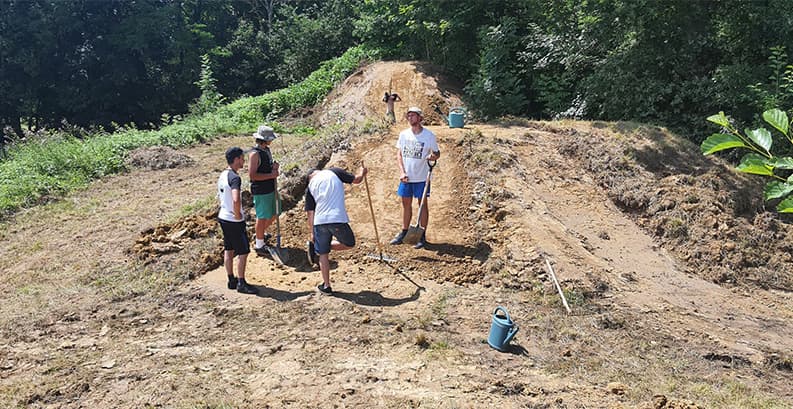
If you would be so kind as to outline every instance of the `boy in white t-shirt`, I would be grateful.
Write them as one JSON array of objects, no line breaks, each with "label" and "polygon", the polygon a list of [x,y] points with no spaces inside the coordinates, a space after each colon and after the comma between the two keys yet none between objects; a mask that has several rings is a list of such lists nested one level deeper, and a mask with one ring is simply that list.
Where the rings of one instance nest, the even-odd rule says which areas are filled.
[{"label": "boy in white t-shirt", "polygon": [[318,290],[326,294],[331,294],[329,254],[331,250],[345,250],[355,247],[355,237],[349,225],[349,219],[346,209],[343,184],[360,184],[368,172],[368,168],[360,167],[358,173],[354,175],[340,168],[333,167],[325,170],[311,169],[307,175],[307,187],[305,195],[305,209],[307,213],[308,226],[312,233],[312,240],[307,243],[307,253],[310,264],[318,263],[320,267],[323,283],[319,284]]},{"label": "boy in white t-shirt", "polygon": [[[435,134],[422,126],[423,117],[421,109],[417,107],[410,107],[405,115],[411,127],[401,132],[396,145],[398,150],[397,155],[398,168],[400,172],[400,183],[396,194],[401,198],[402,208],[402,231],[389,243],[393,245],[401,244],[409,228],[412,217],[412,202],[415,197],[420,205],[426,181],[430,170],[428,162],[436,160],[440,157],[440,153]],[[428,189],[426,198],[419,219],[419,223],[426,231],[429,214],[429,201],[430,189]],[[418,249],[426,246],[426,239],[424,234],[413,247]]]},{"label": "boy in white t-shirt", "polygon": [[[238,147],[232,147],[226,151],[225,156],[229,167],[220,174],[217,184],[217,194],[220,204],[218,220],[223,233],[224,247],[224,265],[228,280],[228,288],[246,294],[257,294],[257,289],[246,282],[245,277],[245,271],[247,259],[250,249],[241,202],[241,179],[238,172],[243,168],[245,162],[244,151]],[[237,256],[237,277],[233,273],[233,259]]]}]

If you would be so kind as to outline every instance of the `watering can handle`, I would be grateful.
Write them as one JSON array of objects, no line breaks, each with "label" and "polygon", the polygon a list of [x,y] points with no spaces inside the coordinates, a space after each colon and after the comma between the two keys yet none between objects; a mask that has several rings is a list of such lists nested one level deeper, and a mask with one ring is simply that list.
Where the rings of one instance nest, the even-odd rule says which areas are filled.
[{"label": "watering can handle", "polygon": [[499,310],[503,312],[506,316],[507,321],[511,322],[512,321],[507,310],[503,307],[501,306],[499,306],[495,308],[494,315],[499,311]]}]

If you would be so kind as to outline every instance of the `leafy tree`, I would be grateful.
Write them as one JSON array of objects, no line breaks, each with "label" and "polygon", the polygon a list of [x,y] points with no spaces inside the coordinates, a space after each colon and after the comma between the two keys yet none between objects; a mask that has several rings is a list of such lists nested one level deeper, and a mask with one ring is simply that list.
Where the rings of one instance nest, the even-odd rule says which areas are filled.
[{"label": "leafy tree", "polygon": [[281,6],[278,11],[279,19],[274,23],[268,39],[272,52],[278,55],[280,59],[273,68],[282,84],[286,85],[300,81],[317,68],[321,62],[340,55],[348,48],[356,43],[352,35],[353,22],[357,16],[356,11],[358,0],[329,0],[324,2]]},{"label": "leafy tree", "polygon": [[490,117],[505,114],[518,114],[523,113],[528,103],[525,93],[525,87],[521,80],[514,71],[518,38],[514,20],[510,18],[504,18],[500,25],[483,29],[480,35],[483,46],[480,55],[479,68],[472,80],[466,87],[472,106],[475,106],[478,113],[486,117]]},{"label": "leafy tree", "polygon": [[230,41],[218,50],[214,56],[217,63],[216,77],[218,81],[218,89],[224,95],[235,97],[243,95],[259,95],[271,90],[279,88],[282,84],[273,68],[282,60],[271,50],[266,32],[258,29],[258,25],[244,18],[239,21]]},{"label": "leafy tree", "polygon": [[216,81],[211,66],[210,58],[208,54],[203,54],[201,64],[201,72],[199,80],[195,82],[201,91],[201,96],[190,106],[190,113],[199,115],[214,111],[225,101],[223,95],[219,93],[216,86]]},{"label": "leafy tree", "polygon": [[748,87],[756,94],[756,103],[761,109],[766,110],[779,106],[790,106],[793,101],[793,65],[787,64],[787,54],[784,46],[771,47],[771,55],[769,58],[769,67],[771,71],[766,84],[759,82]]},{"label": "leafy tree", "polygon": [[[741,172],[763,176],[771,179],[766,185],[764,191],[765,200],[780,200],[776,207],[777,211],[784,213],[793,213],[793,174],[789,171],[793,170],[793,157],[781,155],[772,151],[774,141],[771,133],[767,128],[746,129],[742,135],[724,113],[710,116],[706,119],[722,127],[722,132],[713,134],[703,141],[700,149],[705,156],[721,151],[737,148],[749,151],[741,160],[735,169]],[[781,133],[786,141],[793,146],[793,134],[791,134],[790,120],[785,112],[775,108],[764,112],[762,116],[765,122]]]}]

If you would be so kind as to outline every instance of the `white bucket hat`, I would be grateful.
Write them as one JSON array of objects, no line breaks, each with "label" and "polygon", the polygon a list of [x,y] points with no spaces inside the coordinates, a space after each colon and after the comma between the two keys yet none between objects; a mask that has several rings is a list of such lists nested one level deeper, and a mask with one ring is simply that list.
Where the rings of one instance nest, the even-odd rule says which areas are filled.
[{"label": "white bucket hat", "polygon": [[253,135],[256,140],[266,141],[272,141],[278,137],[278,135],[274,133],[274,129],[265,125],[261,125],[258,129]]},{"label": "white bucket hat", "polygon": [[414,107],[410,107],[407,111],[407,113],[411,113],[412,112],[418,114],[418,115],[423,117],[423,113],[421,109],[418,107],[412,106]]}]

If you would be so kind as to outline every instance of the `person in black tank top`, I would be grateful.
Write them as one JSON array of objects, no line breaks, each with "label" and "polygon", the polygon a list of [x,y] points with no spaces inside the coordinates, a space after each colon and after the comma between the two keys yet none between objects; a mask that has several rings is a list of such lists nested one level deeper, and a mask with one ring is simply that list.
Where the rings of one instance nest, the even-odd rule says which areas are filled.
[{"label": "person in black tank top", "polygon": [[269,145],[277,137],[272,128],[263,125],[253,134],[256,143],[249,156],[249,177],[251,181],[251,191],[256,212],[255,237],[254,250],[261,254],[266,254],[266,240],[271,236],[264,233],[276,218],[276,200],[275,183],[279,173],[279,164],[273,160]]}]

